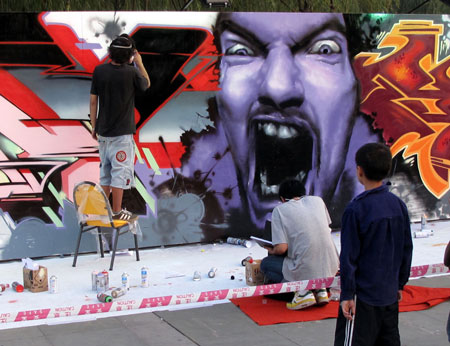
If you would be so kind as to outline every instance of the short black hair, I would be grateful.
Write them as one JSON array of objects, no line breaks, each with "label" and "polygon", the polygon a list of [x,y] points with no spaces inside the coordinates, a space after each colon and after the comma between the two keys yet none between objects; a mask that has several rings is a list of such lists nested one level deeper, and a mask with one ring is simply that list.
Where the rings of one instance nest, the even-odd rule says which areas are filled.
[{"label": "short black hair", "polygon": [[305,195],[306,193],[305,187],[304,187],[303,183],[296,179],[285,179],[280,185],[279,189],[279,193],[278,193],[280,198],[282,197],[286,199],[291,199],[295,197],[301,197]]},{"label": "short black hair", "polygon": [[127,63],[134,54],[132,41],[125,37],[118,37],[113,40],[109,48],[109,53],[110,57],[115,63],[122,64]]},{"label": "short black hair", "polygon": [[356,165],[361,167],[367,179],[374,181],[381,181],[389,175],[391,169],[392,161],[392,156],[389,147],[381,143],[368,143],[359,148],[355,156]]}]

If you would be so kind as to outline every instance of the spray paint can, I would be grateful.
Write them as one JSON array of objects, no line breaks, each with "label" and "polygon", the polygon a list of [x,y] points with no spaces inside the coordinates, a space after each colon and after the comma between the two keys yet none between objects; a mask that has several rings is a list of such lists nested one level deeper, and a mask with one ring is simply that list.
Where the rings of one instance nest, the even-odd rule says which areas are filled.
[{"label": "spray paint can", "polygon": [[127,290],[123,287],[121,287],[114,289],[111,293],[111,294],[113,298],[117,298],[126,294]]},{"label": "spray paint can", "polygon": [[421,219],[421,230],[425,229],[427,221],[427,220],[424,214],[422,214]]},{"label": "spray paint can", "polygon": [[216,267],[212,267],[208,273],[208,277],[210,278],[214,278],[216,274],[217,270],[217,268]]},{"label": "spray paint can", "polygon": [[252,257],[250,256],[248,256],[242,260],[241,263],[242,266],[246,266],[247,261],[248,263],[252,263],[253,261]]},{"label": "spray paint can", "polygon": [[24,290],[24,286],[20,284],[16,281],[11,284],[13,285],[11,285],[13,290],[17,292],[23,292]]},{"label": "spray paint can", "polygon": [[92,287],[92,291],[97,291],[97,279],[98,271],[93,271],[91,274],[91,281]]},{"label": "spray paint can", "polygon": [[414,233],[414,238],[426,238],[430,236],[430,233],[427,232],[417,231],[415,232]]},{"label": "spray paint can", "polygon": [[149,273],[148,267],[145,267],[145,266],[141,268],[141,287],[149,287],[149,278],[148,271]]},{"label": "spray paint can", "polygon": [[50,277],[49,282],[49,291],[52,295],[53,294],[57,293],[58,288],[57,285],[57,277],[53,275],[53,276]]},{"label": "spray paint can", "polygon": [[0,284],[0,292],[4,292],[6,289],[10,287],[10,285],[8,284]]},{"label": "spray paint can", "polygon": [[193,280],[196,281],[200,281],[201,279],[201,273],[199,271],[195,271],[193,276]]},{"label": "spray paint can", "polygon": [[230,237],[227,238],[227,243],[236,245],[240,245],[243,246],[247,248],[251,247],[251,242],[247,240],[243,239],[236,238]]},{"label": "spray paint can", "polygon": [[101,292],[97,294],[97,298],[100,302],[107,303],[112,302],[112,297],[109,295],[103,292]]},{"label": "spray paint can", "polygon": [[121,277],[122,287],[123,288],[126,290],[129,290],[130,288],[130,281],[129,274],[128,274],[125,272],[124,272]]},{"label": "spray paint can", "polygon": [[105,278],[105,290],[108,290],[109,288],[109,272],[107,270],[103,270],[102,273],[104,274]]},{"label": "spray paint can", "polygon": [[106,291],[106,281],[105,275],[101,272],[97,274],[96,279],[96,289],[98,293],[100,293]]}]

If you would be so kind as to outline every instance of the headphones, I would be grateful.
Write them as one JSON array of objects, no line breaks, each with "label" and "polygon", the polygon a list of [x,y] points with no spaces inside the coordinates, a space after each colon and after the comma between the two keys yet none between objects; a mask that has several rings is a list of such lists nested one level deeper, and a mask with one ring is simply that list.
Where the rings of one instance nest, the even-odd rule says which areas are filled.
[{"label": "headphones", "polygon": [[125,37],[117,37],[117,38],[113,40],[110,46],[112,48],[127,49],[131,49],[132,47],[130,40]]}]

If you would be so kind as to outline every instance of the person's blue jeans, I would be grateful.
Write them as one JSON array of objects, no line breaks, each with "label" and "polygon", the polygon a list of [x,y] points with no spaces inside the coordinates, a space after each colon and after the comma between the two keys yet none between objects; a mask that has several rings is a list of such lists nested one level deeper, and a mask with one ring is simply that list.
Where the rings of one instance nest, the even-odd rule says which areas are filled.
[{"label": "person's blue jeans", "polygon": [[262,259],[260,267],[261,272],[265,275],[265,283],[269,284],[272,283],[281,283],[284,279],[282,272],[284,256],[270,255]]}]

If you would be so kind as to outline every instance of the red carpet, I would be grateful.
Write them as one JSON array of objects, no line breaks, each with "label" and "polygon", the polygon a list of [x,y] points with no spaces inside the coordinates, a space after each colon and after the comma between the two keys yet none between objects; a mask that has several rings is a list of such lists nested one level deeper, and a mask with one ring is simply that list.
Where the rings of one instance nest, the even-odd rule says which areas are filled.
[{"label": "red carpet", "polygon": [[[338,310],[338,302],[332,302],[322,307],[313,306],[304,310],[292,311],[287,309],[285,302],[272,299],[262,296],[248,298],[232,299],[231,302],[237,306],[256,323],[260,325],[268,325],[280,323],[302,322],[318,320],[329,318],[336,318]],[[424,310],[450,299],[450,288],[432,288],[416,286],[405,286],[403,294],[403,299],[399,307],[400,312]]]}]

